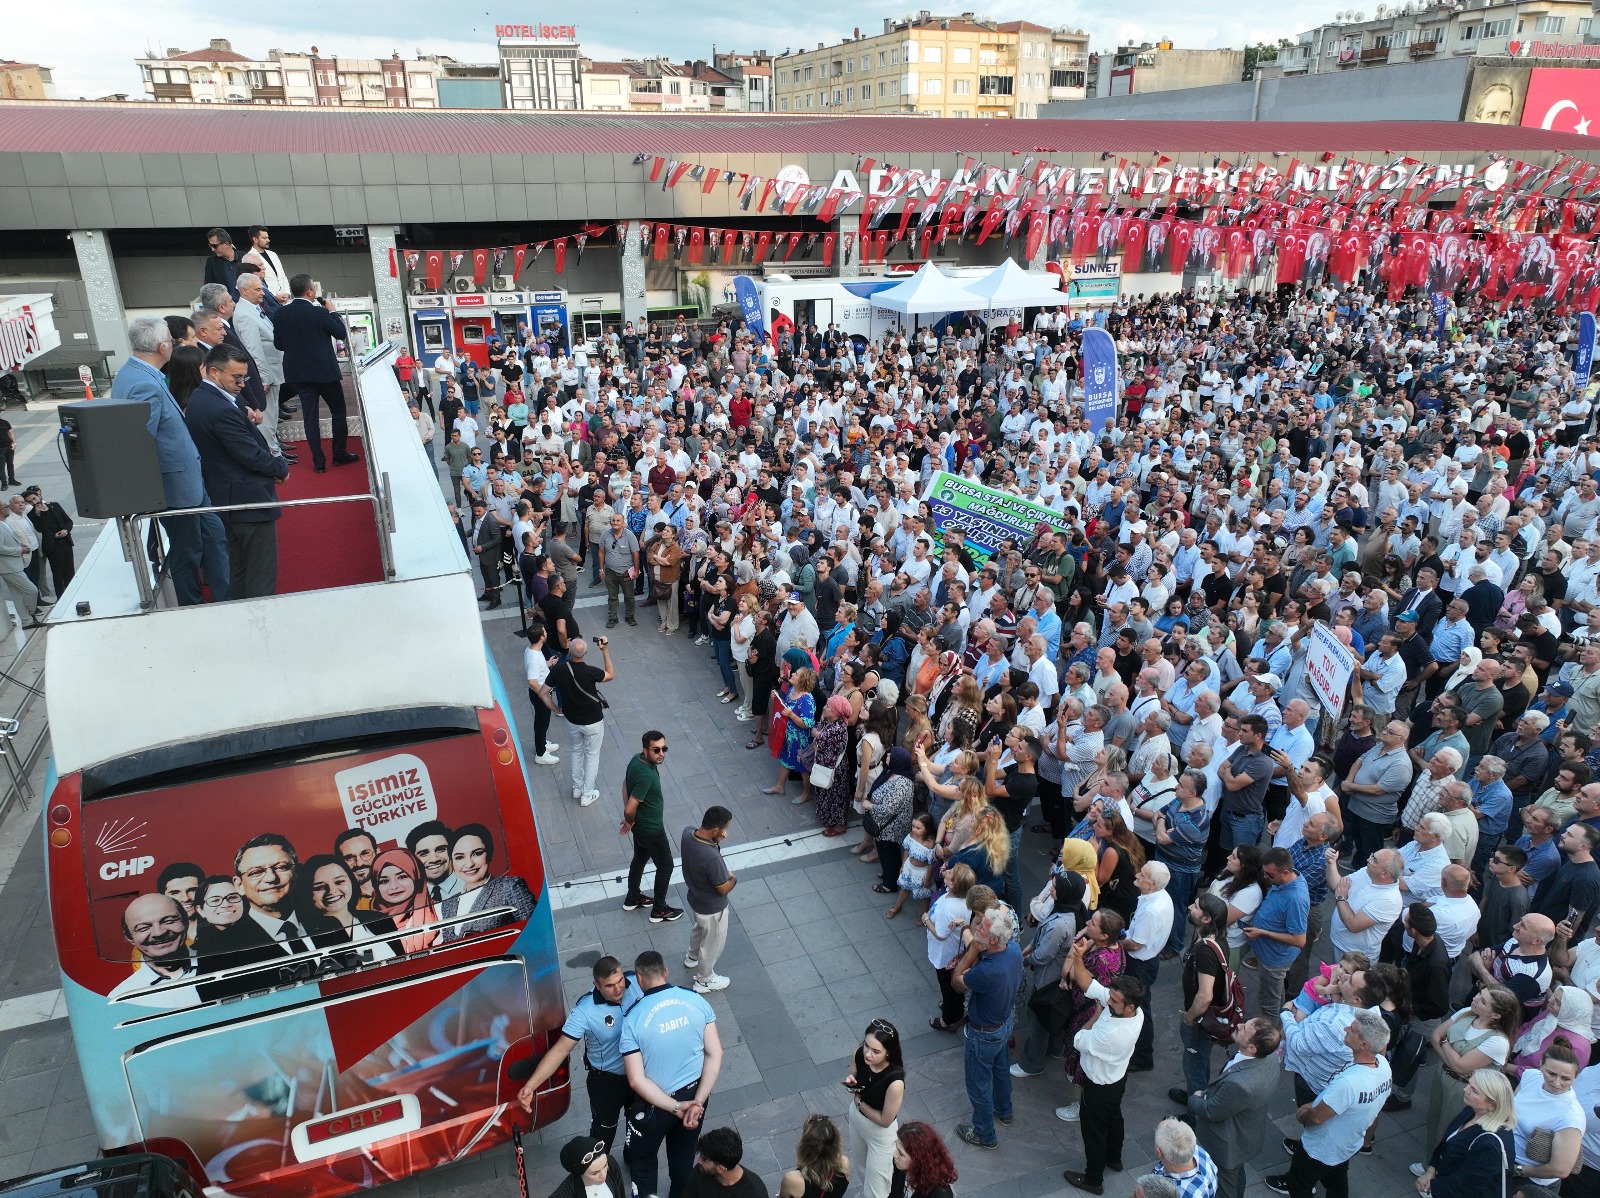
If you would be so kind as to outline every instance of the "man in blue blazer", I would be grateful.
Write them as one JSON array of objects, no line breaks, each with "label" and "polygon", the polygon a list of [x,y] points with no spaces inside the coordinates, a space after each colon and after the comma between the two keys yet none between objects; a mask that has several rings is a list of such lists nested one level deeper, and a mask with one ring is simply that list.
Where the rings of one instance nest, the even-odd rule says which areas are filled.
[{"label": "man in blue blazer", "polygon": [[[250,365],[246,351],[224,343],[211,350],[204,362],[203,381],[190,396],[184,417],[200,456],[207,491],[218,506],[276,501],[275,483],[289,476],[289,463],[271,453],[257,428],[239,407],[240,397],[248,381]],[[231,564],[231,593],[235,600],[266,596],[276,593],[278,551],[276,528],[280,508],[224,513]]]},{"label": "man in blue blazer", "polygon": [[[172,355],[172,335],[164,318],[142,317],[131,322],[128,333],[132,354],[114,376],[111,399],[146,403],[150,409],[147,426],[156,443],[168,509],[209,506],[198,452],[162,370]],[[230,598],[230,569],[226,539],[220,519],[214,514],[182,516],[168,514],[160,519],[169,542],[167,564],[179,605],[194,605],[202,601],[199,567],[203,564],[214,602]]]},{"label": "man in blue blazer", "polygon": [[290,279],[290,289],[294,298],[273,317],[274,343],[284,353],[283,368],[285,379],[298,392],[315,472],[326,472],[320,428],[319,399],[327,403],[332,419],[332,464],[341,465],[361,460],[347,449],[347,420],[341,373],[332,340],[348,341],[348,333],[328,298],[316,303],[312,276],[301,272]]}]

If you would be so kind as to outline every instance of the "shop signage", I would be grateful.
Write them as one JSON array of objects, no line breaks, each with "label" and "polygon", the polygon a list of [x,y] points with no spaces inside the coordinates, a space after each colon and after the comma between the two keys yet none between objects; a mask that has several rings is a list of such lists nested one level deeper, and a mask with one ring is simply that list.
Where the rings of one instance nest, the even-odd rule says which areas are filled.
[{"label": "shop signage", "polygon": [[516,292],[508,293],[491,293],[490,302],[496,306],[521,306],[525,302],[523,293]]},{"label": "shop signage", "polygon": [[17,369],[43,352],[43,345],[40,331],[30,306],[24,304],[19,310],[0,319],[0,371],[9,371]]},{"label": "shop signage", "polygon": [[411,297],[410,302],[413,309],[443,309],[446,305],[446,296],[439,294],[429,294],[427,295],[419,295]]},{"label": "shop signage", "polygon": [[455,307],[481,307],[486,306],[487,296],[480,294],[463,294],[452,297],[452,302]]},{"label": "shop signage", "polygon": [[547,291],[545,292],[535,292],[532,297],[532,302],[538,304],[557,304],[565,302],[564,292],[556,291]]},{"label": "shop signage", "polygon": [[534,24],[496,24],[495,31],[497,39],[508,40],[525,40],[559,42],[576,42],[576,25],[536,23]]},{"label": "shop signage", "polygon": [[1531,41],[1512,40],[1508,43],[1507,50],[1509,55],[1519,57],[1594,60],[1600,59],[1600,44],[1567,44],[1546,42],[1537,40]]}]

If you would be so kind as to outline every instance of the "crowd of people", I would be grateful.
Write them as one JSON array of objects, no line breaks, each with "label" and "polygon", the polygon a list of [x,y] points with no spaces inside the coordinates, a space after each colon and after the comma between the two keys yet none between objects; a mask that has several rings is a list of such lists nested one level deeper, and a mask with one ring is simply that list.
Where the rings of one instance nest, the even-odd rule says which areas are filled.
[{"label": "crowd of people", "polygon": [[[445,432],[451,488],[490,514],[484,600],[512,585],[553,661],[576,636],[571,597],[584,583],[607,594],[607,628],[654,604],[659,630],[707,647],[722,701],[775,762],[772,793],[809,806],[829,837],[862,827],[852,846],[894,919],[909,905],[924,925],[942,1000],[930,1026],[962,1037],[971,1115],[952,1134],[994,1148],[1014,1114],[1014,1086],[1047,1086],[1059,1119],[1079,1124],[1085,1162],[1066,1182],[1094,1194],[1121,1165],[1127,1077],[1157,1067],[1157,1024],[1175,1025],[1182,1055],[1168,1135],[1177,1186],[1140,1178],[1143,1194],[1239,1195],[1261,1156],[1267,1105],[1288,1072],[1304,1129],[1264,1180],[1277,1193],[1345,1195],[1348,1163],[1371,1146],[1384,1114],[1426,1103],[1429,1151],[1406,1182],[1444,1196],[1586,1192],[1600,1165],[1600,1074],[1588,1071],[1600,997],[1600,780],[1600,507],[1590,388],[1576,372],[1576,318],[1462,301],[1441,326],[1429,302],[1327,288],[1267,294],[1122,300],[1094,318],[1115,337],[1124,386],[1116,420],[1092,431],[1079,403],[1080,318],[1052,311],[990,331],[964,321],[868,340],[803,325],[759,343],[738,326],[621,329],[584,351],[530,336],[481,363],[409,363],[416,401]],[[852,1181],[877,1198],[907,1184],[899,1173],[900,1031],[875,1020],[845,1081],[858,1093],[845,1130]],[[938,469],[1047,508],[1032,535],[986,543],[937,524],[923,492]],[[1355,662],[1336,712],[1308,670],[1313,628],[1328,628]],[[1052,864],[1040,893],[1024,892],[1019,860],[1037,844]],[[647,905],[638,879],[662,851],[637,839],[627,908]],[[1181,973],[1176,1013],[1151,1002],[1167,963]],[[592,790],[573,764],[574,798]]]}]

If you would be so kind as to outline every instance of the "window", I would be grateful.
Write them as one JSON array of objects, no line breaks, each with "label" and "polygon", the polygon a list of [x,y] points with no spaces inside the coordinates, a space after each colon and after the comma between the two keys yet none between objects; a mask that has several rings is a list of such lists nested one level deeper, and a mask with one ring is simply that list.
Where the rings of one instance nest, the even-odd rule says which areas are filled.
[{"label": "window", "polygon": [[813,106],[813,96],[811,93],[807,93],[806,98],[806,107],[809,111]]},{"label": "window", "polygon": [[787,112],[789,106],[787,98],[780,98],[779,103],[779,111],[783,112]]},{"label": "window", "polygon": [[951,61],[956,64],[970,64],[972,61],[972,51],[970,47],[956,47],[952,49],[952,57]]},{"label": "window", "polygon": [[189,72],[185,69],[171,69],[169,72],[169,78],[170,82],[180,84],[190,82],[190,77]]},{"label": "window", "polygon": [[1458,36],[1458,41],[1465,42],[1474,42],[1479,38],[1481,31],[1481,26],[1474,24],[1461,27]]},{"label": "window", "polygon": [[898,78],[890,81],[890,96],[898,96],[900,93],[900,81]]},{"label": "window", "polygon": [[956,79],[951,81],[951,90],[952,94],[961,95],[970,95],[972,83],[971,79]]},{"label": "window", "polygon": [[392,88],[400,88],[404,87],[404,74],[401,72],[384,72],[385,86]]},{"label": "window", "polygon": [[1050,87],[1076,88],[1085,86],[1085,71],[1053,70],[1050,74]]},{"label": "window", "polygon": [[1582,40],[1587,41],[1590,34],[1592,22],[1592,17],[1579,17],[1577,24],[1577,36]]},{"label": "window", "polygon": [[845,60],[845,73],[848,75],[854,73],[855,62],[854,58],[852,57]]},{"label": "window", "polygon": [[923,81],[923,90],[924,94],[934,95],[941,94],[943,89],[942,80],[937,78],[930,78]]},{"label": "window", "polygon": [[943,47],[937,46],[930,46],[922,49],[923,61],[927,63],[938,63],[943,61]]},{"label": "window", "polygon": [[332,73],[320,70],[316,72],[316,78],[318,86],[331,86],[335,83]]},{"label": "window", "polygon": [[829,76],[829,64],[823,61],[818,68],[818,75],[819,79],[826,80]]},{"label": "window", "polygon": [[956,110],[951,110],[949,116],[956,118],[970,118],[970,110],[958,109]]},{"label": "window", "polygon": [[1023,42],[1022,45],[1022,52],[1024,57],[1034,57],[1034,43]]},{"label": "window", "polygon": [[855,88],[851,86],[845,89],[845,94],[846,102],[851,102],[852,104],[855,100]]},{"label": "window", "polygon": [[788,73],[785,69],[778,72],[778,77],[777,81],[779,86],[786,86],[788,82]]},{"label": "window", "polygon": [[[1410,30],[1396,30],[1392,36],[1392,45],[1399,48],[1404,48],[1409,44],[1410,36]],[[1302,49],[1309,53],[1309,47],[1302,47]]]},{"label": "window", "polygon": [[890,50],[890,63],[893,65],[898,65],[900,61],[900,50],[897,48]]},{"label": "window", "polygon": [[145,68],[147,75],[152,83],[166,83],[169,79],[166,71],[162,69],[155,69]]},{"label": "window", "polygon": [[677,80],[671,80],[668,85],[668,94],[675,95],[681,95],[681,82]]},{"label": "window", "polygon": [[1391,45],[1391,37],[1387,34],[1377,34],[1374,39],[1374,48],[1381,49],[1388,49]]},{"label": "window", "polygon": [[861,57],[861,69],[864,71],[870,71],[872,67],[871,54],[863,54]]},{"label": "window", "polygon": [[428,74],[413,73],[409,75],[409,83],[412,90],[417,91],[426,91],[432,89],[432,79]]},{"label": "window", "polygon": [[1535,32],[1540,33],[1558,34],[1564,31],[1565,16],[1540,16],[1536,19]]},{"label": "window", "polygon": [[311,77],[309,72],[301,71],[292,71],[287,74],[288,85],[295,87],[309,87],[311,84]]},{"label": "window", "polygon": [[1012,95],[1014,90],[1014,80],[1011,76],[991,75],[984,75],[979,77],[979,95]]},{"label": "window", "polygon": [[810,66],[805,66],[803,73],[803,78],[805,82],[811,82],[813,78],[813,68]]},{"label": "window", "polygon": [[1509,18],[1499,20],[1485,22],[1483,26],[1482,37],[1488,39],[1509,37],[1513,21]]},{"label": "window", "polygon": [[888,85],[886,81],[879,81],[877,88],[877,94],[880,99],[888,95]]},{"label": "window", "polygon": [[880,67],[888,65],[888,56],[887,51],[881,49],[878,53],[878,64]]},{"label": "window", "polygon": [[842,99],[842,93],[840,88],[834,88],[832,94],[832,103],[836,105],[840,104]]},{"label": "window", "polygon": [[918,59],[919,44],[915,42],[908,42],[904,48],[904,61],[909,64],[916,63]]}]

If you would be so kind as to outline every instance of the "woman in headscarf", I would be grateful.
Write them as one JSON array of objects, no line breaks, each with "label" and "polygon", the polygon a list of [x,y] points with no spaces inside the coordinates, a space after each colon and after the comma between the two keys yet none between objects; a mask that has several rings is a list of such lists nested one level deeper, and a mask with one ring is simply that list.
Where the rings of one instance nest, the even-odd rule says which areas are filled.
[{"label": "woman in headscarf", "polygon": [[1067,839],[1062,844],[1059,866],[1060,871],[1076,873],[1084,879],[1086,890],[1084,902],[1087,909],[1093,911],[1099,906],[1100,890],[1097,874],[1098,857],[1092,844],[1086,839]]},{"label": "woman in headscarf", "polygon": [[894,747],[888,754],[884,773],[873,787],[863,805],[873,825],[877,856],[880,864],[880,882],[873,887],[874,893],[893,894],[898,890],[897,882],[903,857],[903,841],[909,829],[914,807],[913,762],[911,754],[902,747]]},{"label": "woman in headscarf", "polygon": [[[1033,991],[1048,998],[1050,989],[1059,989],[1064,965],[1077,935],[1088,924],[1089,914],[1085,906],[1086,882],[1079,873],[1068,871],[1053,876],[1050,882],[1050,910],[1041,920],[1033,941],[1024,954],[1026,964],[1031,967]],[[1054,1002],[1030,1002],[1025,1007],[1017,1038],[1017,1066],[1028,1075],[1039,1075],[1050,1051],[1060,1052],[1064,1047],[1066,1010],[1063,1002],[1058,1018],[1053,1015]]]},{"label": "woman in headscarf", "polygon": [[817,723],[812,742],[813,768],[819,766],[832,771],[831,781],[825,788],[812,790],[818,821],[830,837],[842,834],[846,818],[846,805],[853,790],[853,779],[846,763],[849,747],[850,718],[854,714],[849,700],[841,695],[832,695],[826,702],[821,720]]},{"label": "woman in headscarf", "polygon": [[397,848],[381,852],[372,863],[371,874],[374,884],[373,909],[392,919],[400,930],[419,929],[416,934],[404,936],[399,943],[405,953],[422,951],[432,946],[439,934],[435,926],[437,915],[428,894],[421,865],[409,851]]},{"label": "woman in headscarf", "polygon": [[1474,647],[1469,647],[1462,650],[1458,658],[1458,666],[1444,684],[1442,690],[1449,691],[1470,680],[1474,672],[1483,659],[1482,651]]},{"label": "woman in headscarf", "polygon": [[1513,1060],[1506,1071],[1518,1080],[1524,1071],[1531,1069],[1537,1071],[1544,1052],[1557,1035],[1566,1036],[1578,1058],[1578,1067],[1580,1071],[1588,1064],[1591,1048],[1590,1031],[1594,1000],[1583,990],[1573,985],[1554,985],[1549,992],[1543,1014],[1526,1025],[1516,1041]]},{"label": "woman in headscarf", "polygon": [[806,609],[814,616],[816,607],[816,597],[815,593],[816,573],[815,568],[811,565],[807,549],[798,545],[789,549],[789,555],[793,564],[791,569],[792,589],[800,594],[801,600]]},{"label": "woman in headscarf", "polygon": [[618,1165],[608,1154],[605,1142],[592,1135],[581,1135],[570,1140],[560,1149],[559,1160],[567,1175],[548,1198],[622,1198],[626,1186]]}]

